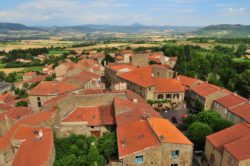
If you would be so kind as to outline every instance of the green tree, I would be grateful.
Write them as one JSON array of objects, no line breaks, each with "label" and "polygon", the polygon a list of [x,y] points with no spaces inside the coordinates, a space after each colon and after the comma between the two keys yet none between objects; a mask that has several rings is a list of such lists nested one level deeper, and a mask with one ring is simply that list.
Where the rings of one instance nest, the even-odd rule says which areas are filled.
[{"label": "green tree", "polygon": [[12,83],[17,81],[17,73],[16,72],[12,72],[11,74],[10,72],[6,78],[6,81]]},{"label": "green tree", "polygon": [[206,136],[207,136],[213,133],[213,131],[212,129],[208,124],[200,122],[195,122],[193,123],[188,127],[187,132],[187,136],[194,144],[195,148],[203,150],[205,145]]},{"label": "green tree", "polygon": [[28,107],[28,103],[24,101],[21,101],[17,103],[16,102],[15,107]]},{"label": "green tree", "polygon": [[97,143],[97,147],[99,151],[100,154],[103,154],[106,159],[109,160],[114,157],[116,157],[118,153],[117,150],[117,143],[116,134],[113,132],[109,133],[107,133],[102,136],[98,141]]},{"label": "green tree", "polygon": [[234,124],[233,123],[222,118],[220,119],[216,119],[215,121],[215,125],[214,123],[213,128],[214,132],[217,132],[229,127],[230,127]]},{"label": "green tree", "polygon": [[89,152],[87,156],[87,165],[90,166],[103,166],[105,165],[105,161],[103,156],[100,155],[98,151],[94,142],[92,142],[90,148]]},{"label": "green tree", "polygon": [[5,80],[6,74],[2,71],[0,71],[0,81],[4,81]]},{"label": "green tree", "polygon": [[104,63],[105,61],[108,65],[109,62],[115,62],[115,58],[114,58],[108,54],[105,54],[105,58],[104,58],[101,63],[104,67]]},{"label": "green tree", "polygon": [[250,98],[250,70],[247,70],[245,71],[241,74],[238,76],[238,80],[236,84],[237,85],[235,85],[238,90],[239,94],[247,98]]},{"label": "green tree", "polygon": [[247,48],[246,44],[241,43],[238,48],[235,54],[236,54],[236,56],[240,58],[241,57],[247,54],[246,53]]}]

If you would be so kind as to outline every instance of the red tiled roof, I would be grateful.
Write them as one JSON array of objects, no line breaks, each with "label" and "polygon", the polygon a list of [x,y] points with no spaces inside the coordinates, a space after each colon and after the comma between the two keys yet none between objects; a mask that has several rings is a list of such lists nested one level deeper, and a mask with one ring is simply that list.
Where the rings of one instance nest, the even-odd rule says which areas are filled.
[{"label": "red tiled roof", "polygon": [[32,83],[36,83],[41,81],[45,79],[47,77],[44,75],[40,75],[36,76],[27,81],[27,82]]},{"label": "red tiled roof", "polygon": [[241,138],[240,139],[233,142],[229,143],[225,145],[225,149],[230,153],[238,160],[240,161],[241,160],[250,159],[250,134],[249,136]]},{"label": "red tiled roof", "polygon": [[208,136],[207,137],[207,138],[211,143],[218,151],[222,153],[225,145],[229,144],[240,139],[244,137],[246,137],[250,136],[250,124],[244,123],[245,122],[241,123],[240,123],[233,126],[225,129],[221,131]]},{"label": "red tiled roof", "polygon": [[248,103],[244,103],[246,104],[237,105],[239,106],[229,109],[229,111],[235,114],[243,119],[247,122],[250,123],[250,104]]},{"label": "red tiled roof", "polygon": [[118,60],[123,60],[124,58],[120,55],[119,55],[114,58]]},{"label": "red tiled roof", "polygon": [[[143,102],[142,104],[141,102],[135,103],[127,99],[123,99],[119,97],[116,97],[114,101],[114,103],[116,110],[116,122],[118,126],[128,124],[138,120],[141,120],[144,116],[157,117],[161,117],[157,111],[152,107],[148,104]],[[120,110],[122,111],[119,111]]]},{"label": "red tiled roof", "polygon": [[10,140],[13,135],[20,125],[25,125],[34,126],[39,124],[43,122],[45,122],[51,120],[54,115],[56,110],[53,109],[49,111],[38,112],[30,115],[25,116],[21,119],[14,125],[10,128],[4,136],[0,137],[0,149],[4,149],[8,148],[10,144]]},{"label": "red tiled roof", "polygon": [[88,71],[84,71],[79,74],[75,76],[69,77],[68,77],[63,81],[66,82],[73,79],[82,82],[80,83],[85,83],[92,80],[93,79],[97,79],[101,77],[99,74],[93,73]]},{"label": "red tiled roof", "polygon": [[62,94],[58,96],[44,102],[44,105],[56,106],[58,103],[59,102],[70,95],[70,93],[64,93],[66,94]]},{"label": "red tiled roof", "polygon": [[210,95],[220,91],[224,89],[223,88],[207,83],[203,83],[199,85],[192,88],[192,92],[193,91],[201,96],[206,97]]},{"label": "red tiled roof", "polygon": [[17,96],[13,95],[9,92],[6,93],[0,96],[0,101],[5,102],[3,103],[8,103],[14,101],[16,97]]},{"label": "red tiled roof", "polygon": [[[26,166],[30,165],[35,166],[48,165],[52,156],[54,146],[53,139],[53,134],[51,129],[49,128],[35,128],[21,125],[18,129],[15,135],[15,139],[19,139],[24,140],[26,141],[22,142],[16,154],[12,163],[12,166]],[[35,141],[36,137],[36,134],[34,134],[35,131],[39,131],[40,129],[43,133],[43,136],[39,141]]]},{"label": "red tiled roof", "polygon": [[9,104],[0,104],[0,110],[8,110],[13,107]]},{"label": "red tiled roof", "polygon": [[22,76],[33,76],[37,74],[34,72],[27,72]]},{"label": "red tiled roof", "polygon": [[133,50],[122,50],[122,53],[125,54],[133,54]]},{"label": "red tiled roof", "polygon": [[181,85],[187,86],[189,88],[196,83],[200,81],[199,79],[198,81],[198,79],[185,76],[181,75],[179,75],[175,78],[178,80],[183,84]]},{"label": "red tiled roof", "polygon": [[161,142],[169,143],[184,144],[192,144],[192,142],[180,131],[172,124],[169,120],[161,118],[149,118],[146,120],[150,123],[149,124],[158,138]]},{"label": "red tiled roof", "polygon": [[68,84],[63,82],[51,81],[44,81],[40,83],[29,92],[29,95],[41,96],[44,95],[57,95],[73,91],[79,89],[79,87],[74,85]]},{"label": "red tiled roof", "polygon": [[135,153],[136,152],[143,151],[143,150],[155,147],[159,145],[159,143],[157,139],[151,131],[151,129],[147,126],[146,121],[139,121],[141,120],[123,125],[117,127],[116,132],[117,130],[117,138],[118,148],[119,158],[122,158]]},{"label": "red tiled roof", "polygon": [[229,109],[230,108],[237,106],[237,105],[242,104],[248,101],[248,100],[240,96],[233,94],[229,95],[223,97],[216,100],[215,101],[221,105],[222,105],[227,108]]},{"label": "red tiled roof", "polygon": [[180,81],[174,79],[160,78],[159,77],[154,79],[155,83],[156,90],[155,93],[162,93],[171,92],[169,93],[178,92],[184,92],[185,90],[181,83],[180,82]]},{"label": "red tiled roof", "polygon": [[112,106],[101,106],[99,107],[87,107],[77,108],[72,112],[64,119],[63,118],[63,122],[88,122],[88,125],[91,126],[110,125],[111,125],[115,124],[114,115],[114,108],[113,110]]},{"label": "red tiled roof", "polygon": [[131,71],[137,68],[136,66],[129,64],[115,64],[109,63],[107,67],[112,70],[117,71],[125,69],[128,69],[128,71]]},{"label": "red tiled roof", "polygon": [[1,114],[0,115],[0,121],[2,118],[3,120],[5,116],[6,116],[13,119],[20,119],[20,118],[29,114],[31,114],[32,110],[30,108],[26,107],[12,107],[14,108],[10,108],[8,111]]},{"label": "red tiled roof", "polygon": [[152,75],[152,66],[143,66],[145,67],[141,67],[129,72],[123,73],[118,76],[122,78],[129,81],[146,88],[154,85],[154,83]]}]

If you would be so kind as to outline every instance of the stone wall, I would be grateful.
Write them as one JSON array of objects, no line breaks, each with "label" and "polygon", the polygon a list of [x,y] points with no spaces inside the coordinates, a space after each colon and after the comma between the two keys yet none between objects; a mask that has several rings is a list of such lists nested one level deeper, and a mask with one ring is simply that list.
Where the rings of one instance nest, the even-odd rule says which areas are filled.
[{"label": "stone wall", "polygon": [[[162,143],[160,146],[144,150],[145,151],[138,152],[132,155],[130,155],[122,159],[123,165],[126,166],[132,166],[139,165],[135,163],[135,157],[139,155],[143,155],[144,161],[141,165],[144,166],[152,165],[157,166],[169,165],[173,164],[177,164],[181,166],[191,166],[192,164],[192,158],[193,146],[191,145],[178,144]],[[173,158],[172,155],[172,151],[176,150],[180,150],[179,157]]]},{"label": "stone wall", "polygon": [[149,65],[149,61],[148,56],[147,54],[135,54],[131,56],[132,60],[132,65],[139,66],[145,66]]},{"label": "stone wall", "polygon": [[213,102],[217,99],[228,95],[228,94],[222,91],[218,91],[218,92],[211,94],[210,95],[206,97],[204,108],[206,110],[211,110],[212,108]]},{"label": "stone wall", "polygon": [[42,107],[43,105],[43,103],[57,96],[58,95],[51,96],[53,95],[49,96],[30,96],[29,94],[29,99],[31,106],[32,110],[35,112],[36,112],[40,111],[41,107],[38,106],[38,97],[40,97],[41,105]]},{"label": "stone wall", "polygon": [[[207,165],[214,166],[220,166],[222,157],[219,151],[217,151],[217,150],[207,139],[206,141],[205,149],[204,151],[207,161],[207,163],[203,164],[207,166]],[[212,159],[213,158],[215,159]]]},{"label": "stone wall", "polygon": [[14,151],[10,148],[9,148],[5,150],[0,150],[0,165],[3,166],[10,166],[12,161],[14,157]]}]

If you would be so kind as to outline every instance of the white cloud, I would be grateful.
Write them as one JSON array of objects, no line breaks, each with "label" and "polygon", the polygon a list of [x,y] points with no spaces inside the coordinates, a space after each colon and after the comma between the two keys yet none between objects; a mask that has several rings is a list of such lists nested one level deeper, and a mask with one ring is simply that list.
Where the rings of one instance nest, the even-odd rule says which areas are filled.
[{"label": "white cloud", "polygon": [[242,7],[239,8],[229,7],[227,8],[222,9],[222,11],[223,15],[228,16],[233,16],[242,15],[246,14],[246,9]]}]

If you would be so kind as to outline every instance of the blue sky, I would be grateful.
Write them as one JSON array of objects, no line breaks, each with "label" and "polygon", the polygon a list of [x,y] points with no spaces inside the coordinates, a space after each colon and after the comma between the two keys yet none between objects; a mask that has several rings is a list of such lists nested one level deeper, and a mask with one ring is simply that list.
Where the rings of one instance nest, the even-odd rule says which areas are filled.
[{"label": "blue sky", "polygon": [[184,26],[182,25],[191,26],[202,26],[214,24],[250,24],[250,4],[249,0],[1,0],[0,11],[0,22],[16,22],[28,25],[39,25],[46,26],[57,25],[61,26],[89,24],[105,24],[126,25],[136,23],[151,25],[171,25]]}]

